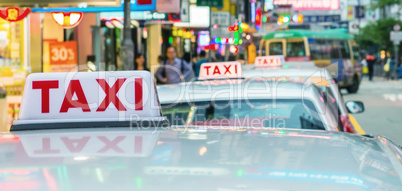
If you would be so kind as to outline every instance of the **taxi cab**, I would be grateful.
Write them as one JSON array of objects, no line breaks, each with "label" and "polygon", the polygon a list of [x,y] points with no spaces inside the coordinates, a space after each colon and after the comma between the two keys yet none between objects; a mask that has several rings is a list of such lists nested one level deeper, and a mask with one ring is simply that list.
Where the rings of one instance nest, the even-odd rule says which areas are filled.
[{"label": "taxi cab", "polygon": [[120,72],[113,72],[38,74],[31,74],[26,81],[19,119],[14,122],[10,132],[0,133],[0,190],[72,191],[96,190],[100,191],[119,190],[123,191],[134,190],[209,190],[228,191],[251,190],[300,190],[304,191],[325,190],[384,190],[397,191],[402,189],[402,153],[400,148],[384,137],[367,137],[340,132],[317,131],[296,129],[275,129],[242,127],[232,128],[197,126],[193,127],[181,126],[170,126],[161,113],[158,97],[152,75],[148,72]]},{"label": "taxi cab", "polygon": [[272,81],[262,80],[242,79],[242,69],[240,63],[236,62],[225,62],[221,63],[205,63],[200,66],[200,81],[180,84],[160,86],[158,87],[159,97],[162,107],[163,114],[169,119],[172,125],[239,126],[280,128],[295,128],[334,131],[343,130],[338,127],[337,115],[326,105],[322,91],[318,87],[311,83],[306,83],[287,81],[285,78]]},{"label": "taxi cab", "polygon": [[247,79],[255,79],[259,78],[266,79],[272,79],[283,78],[297,80],[304,82],[309,82],[313,83],[322,89],[329,96],[328,101],[332,100],[336,102],[337,107],[334,112],[339,114],[339,123],[345,132],[365,134],[364,130],[360,126],[351,114],[356,114],[364,111],[364,103],[357,101],[353,101],[354,103],[359,105],[363,109],[358,111],[347,108],[337,84],[330,73],[326,68],[317,68],[314,62],[283,62],[283,56],[265,56],[263,57],[257,57],[254,65],[243,66],[243,76]]}]

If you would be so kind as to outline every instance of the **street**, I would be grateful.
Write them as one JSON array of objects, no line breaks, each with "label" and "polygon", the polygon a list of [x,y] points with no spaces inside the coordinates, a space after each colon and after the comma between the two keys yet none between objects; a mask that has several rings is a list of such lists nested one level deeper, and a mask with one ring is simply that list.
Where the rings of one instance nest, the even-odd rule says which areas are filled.
[{"label": "street", "polygon": [[364,102],[365,106],[365,113],[353,115],[366,133],[376,135],[382,135],[393,140],[397,144],[402,145],[402,107],[402,81],[386,81],[381,78],[375,78],[373,82],[368,81],[366,77],[362,82],[359,90],[357,94],[347,94],[345,90],[343,90],[345,101],[354,100],[359,100]]}]

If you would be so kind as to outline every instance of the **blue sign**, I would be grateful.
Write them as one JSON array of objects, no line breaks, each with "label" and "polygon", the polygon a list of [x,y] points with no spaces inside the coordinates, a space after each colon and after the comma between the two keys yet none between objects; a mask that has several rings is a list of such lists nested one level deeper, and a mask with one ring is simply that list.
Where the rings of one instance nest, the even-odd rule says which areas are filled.
[{"label": "blue sign", "polygon": [[[69,7],[49,8],[33,8],[32,7],[31,12],[116,12],[123,11],[124,3],[122,3],[120,7],[73,7]],[[135,3],[131,3],[131,11],[155,11],[156,9],[156,0],[152,0],[152,4],[146,5],[138,5]]]},{"label": "blue sign", "polygon": [[339,15],[318,15],[309,16],[304,15],[304,23],[309,23],[326,22],[340,22],[341,20],[341,16]]}]

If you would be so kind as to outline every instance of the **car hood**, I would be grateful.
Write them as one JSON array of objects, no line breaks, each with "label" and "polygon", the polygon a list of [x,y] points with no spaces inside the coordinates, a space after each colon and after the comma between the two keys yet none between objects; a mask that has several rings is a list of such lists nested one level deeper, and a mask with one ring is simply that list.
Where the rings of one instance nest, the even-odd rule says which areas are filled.
[{"label": "car hood", "polygon": [[9,190],[131,190],[135,189],[150,190],[214,190],[227,191],[250,190],[402,190],[400,161],[392,153],[379,139],[363,137],[344,133],[298,130],[273,130],[254,128],[250,129],[229,127],[220,128],[210,127],[172,127],[168,129],[139,129],[117,128],[61,130],[43,130],[0,134],[0,187]]}]

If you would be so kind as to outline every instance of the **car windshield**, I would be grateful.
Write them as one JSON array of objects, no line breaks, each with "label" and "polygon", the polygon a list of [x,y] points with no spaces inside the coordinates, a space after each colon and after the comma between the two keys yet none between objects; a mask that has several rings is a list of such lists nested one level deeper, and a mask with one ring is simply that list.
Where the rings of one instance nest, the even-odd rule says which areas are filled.
[{"label": "car windshield", "polygon": [[209,126],[233,126],[258,127],[281,128],[304,129],[314,129],[325,130],[324,126],[318,115],[317,110],[313,103],[308,100],[297,99],[289,100],[284,99],[280,100],[254,99],[256,100],[243,100],[221,101],[205,101],[190,103],[183,103],[172,105],[162,105],[163,113],[170,121],[172,125],[186,125]]}]

